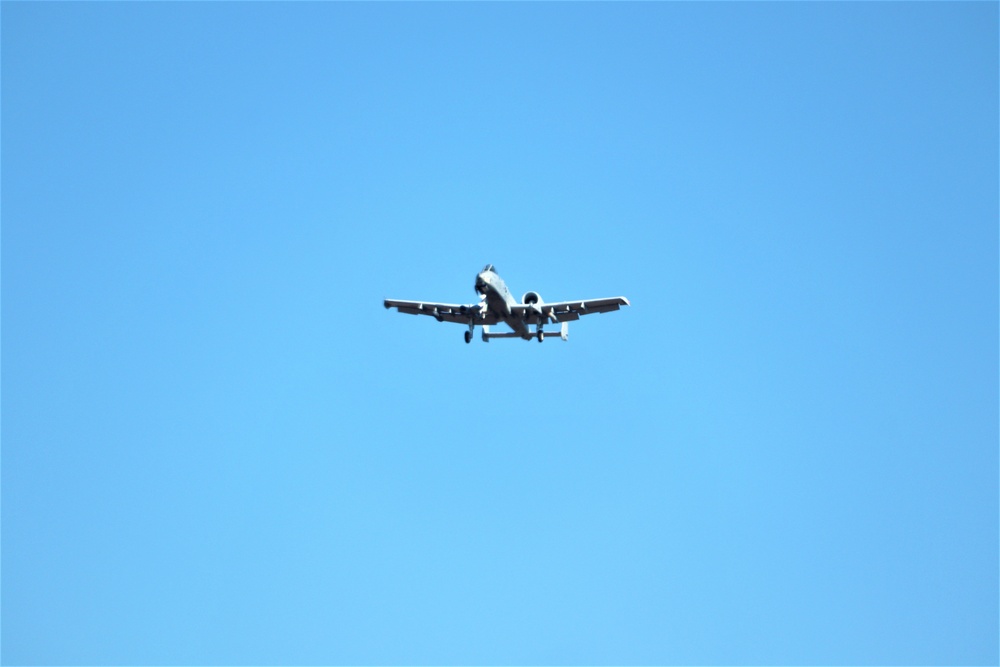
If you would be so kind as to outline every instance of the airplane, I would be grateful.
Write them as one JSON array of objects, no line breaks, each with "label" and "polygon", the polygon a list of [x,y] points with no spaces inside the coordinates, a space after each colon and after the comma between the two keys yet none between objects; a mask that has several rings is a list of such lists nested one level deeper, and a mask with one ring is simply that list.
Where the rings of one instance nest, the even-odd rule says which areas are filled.
[{"label": "airplane", "polygon": [[[433,316],[439,321],[453,322],[467,325],[468,329],[464,334],[465,343],[471,343],[476,325],[482,326],[482,338],[485,343],[494,338],[520,338],[526,340],[537,339],[541,344],[547,335],[543,328],[546,323],[561,323],[559,337],[564,341],[568,340],[568,322],[587,314],[610,312],[631,304],[626,297],[617,297],[545,303],[537,292],[526,292],[518,303],[492,264],[487,264],[476,276],[474,288],[480,295],[480,303],[467,305],[385,299],[383,304],[386,309],[395,308],[401,313]],[[505,322],[514,331],[510,332],[491,332],[489,327]],[[529,325],[535,325],[536,329],[533,335],[529,329]]]}]

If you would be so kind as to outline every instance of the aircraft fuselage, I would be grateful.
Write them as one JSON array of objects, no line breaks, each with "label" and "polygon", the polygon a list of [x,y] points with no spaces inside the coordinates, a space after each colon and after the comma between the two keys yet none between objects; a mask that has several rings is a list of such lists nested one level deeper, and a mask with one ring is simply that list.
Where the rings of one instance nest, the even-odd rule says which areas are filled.
[{"label": "aircraft fuselage", "polygon": [[475,284],[475,291],[484,296],[489,311],[508,324],[512,330],[523,338],[529,340],[532,336],[524,321],[513,314],[512,309],[518,302],[502,279],[494,270],[487,268],[477,274]]}]

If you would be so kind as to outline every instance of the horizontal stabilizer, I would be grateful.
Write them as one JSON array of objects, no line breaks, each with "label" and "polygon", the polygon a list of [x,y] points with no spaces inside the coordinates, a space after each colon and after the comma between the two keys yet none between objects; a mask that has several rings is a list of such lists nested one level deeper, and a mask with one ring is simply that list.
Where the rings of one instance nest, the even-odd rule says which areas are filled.
[{"label": "horizontal stabilizer", "polygon": [[522,338],[519,334],[513,332],[495,333],[489,333],[483,332],[483,339],[486,340],[497,338]]}]

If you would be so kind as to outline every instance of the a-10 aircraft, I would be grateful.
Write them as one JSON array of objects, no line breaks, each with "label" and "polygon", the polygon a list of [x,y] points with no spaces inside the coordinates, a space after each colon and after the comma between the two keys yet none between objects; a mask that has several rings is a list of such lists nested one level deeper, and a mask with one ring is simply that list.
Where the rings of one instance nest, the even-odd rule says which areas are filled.
[{"label": "a-10 aircraft", "polygon": [[[468,305],[386,299],[384,303],[385,308],[397,308],[400,313],[434,316],[438,321],[454,322],[467,325],[468,329],[464,335],[466,344],[471,342],[476,324],[483,327],[482,338],[486,342],[493,338],[521,338],[528,341],[535,337],[541,343],[547,334],[542,328],[548,323],[561,323],[560,338],[564,341],[568,339],[568,322],[579,319],[581,315],[610,312],[631,304],[626,297],[616,297],[545,303],[537,292],[526,292],[520,302],[516,301],[506,285],[491,264],[484,267],[476,276],[475,289],[480,295],[480,303]],[[492,333],[490,327],[500,322],[506,323],[513,331],[501,333]],[[530,324],[537,328],[534,335],[529,329]]]}]

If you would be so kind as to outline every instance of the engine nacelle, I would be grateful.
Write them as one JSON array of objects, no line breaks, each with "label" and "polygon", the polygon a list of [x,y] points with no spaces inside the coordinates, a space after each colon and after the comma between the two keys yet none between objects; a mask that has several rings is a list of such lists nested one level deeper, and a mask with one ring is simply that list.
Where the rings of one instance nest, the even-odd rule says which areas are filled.
[{"label": "engine nacelle", "polygon": [[536,292],[529,291],[522,296],[522,304],[529,305],[541,306],[544,302],[540,295]]}]

